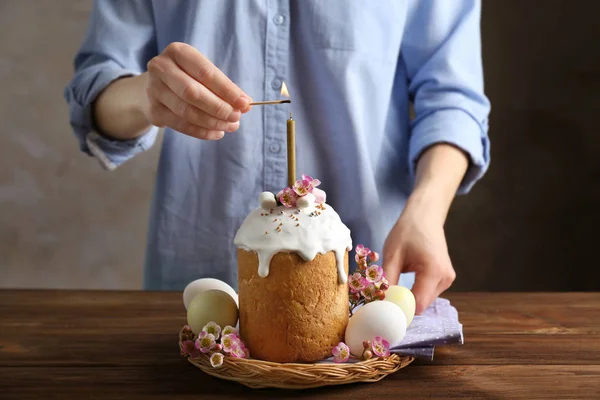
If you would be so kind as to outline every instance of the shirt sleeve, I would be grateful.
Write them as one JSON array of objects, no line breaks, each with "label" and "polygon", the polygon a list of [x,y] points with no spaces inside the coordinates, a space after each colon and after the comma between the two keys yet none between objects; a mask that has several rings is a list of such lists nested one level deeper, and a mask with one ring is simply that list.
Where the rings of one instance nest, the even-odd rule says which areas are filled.
[{"label": "shirt sleeve", "polygon": [[157,50],[151,4],[149,0],[95,0],[87,29],[83,42],[74,59],[74,76],[64,90],[64,95],[69,107],[70,124],[83,152],[96,157],[105,168],[112,170],[135,155],[151,147],[157,136],[158,128],[153,127],[139,138],[123,141],[111,140],[97,133],[93,124],[92,104],[101,91],[110,83],[118,78],[140,74],[146,69],[147,62],[156,54]]},{"label": "shirt sleeve", "polygon": [[458,194],[467,193],[486,171],[490,162],[488,129],[489,101],[483,91],[483,74],[481,52],[480,24],[481,4],[480,0],[453,0],[449,1],[416,1],[408,16],[407,26],[402,45],[401,56],[407,72],[409,92],[414,108],[415,117],[412,123],[409,145],[409,169],[414,181],[416,165],[421,154],[430,146],[439,143],[452,144],[463,150],[470,159],[468,170],[458,190]]}]

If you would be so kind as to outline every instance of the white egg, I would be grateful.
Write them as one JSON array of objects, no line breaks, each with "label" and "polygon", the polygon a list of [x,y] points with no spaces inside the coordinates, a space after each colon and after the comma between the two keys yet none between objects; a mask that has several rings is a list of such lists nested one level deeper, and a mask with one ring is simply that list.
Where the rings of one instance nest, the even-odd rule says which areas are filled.
[{"label": "white egg", "polygon": [[393,303],[399,306],[403,311],[407,319],[407,324],[409,327],[415,315],[416,305],[416,301],[412,291],[405,287],[397,285],[391,285],[385,292],[385,300]]},{"label": "white egg", "polygon": [[345,332],[345,343],[349,346],[351,353],[355,356],[360,357],[363,352],[363,341],[367,340],[371,340],[376,336],[380,336],[389,342],[390,348],[400,344],[406,334],[407,324],[405,315],[401,308],[392,302],[384,301],[374,301],[359,308],[350,319]]},{"label": "white egg", "polygon": [[238,300],[238,296],[234,289],[230,286],[224,282],[217,279],[209,278],[202,278],[194,281],[187,285],[183,293],[183,297],[184,305],[187,310],[193,298],[200,293],[209,290],[221,290],[229,294],[235,301],[235,303],[239,305]]}]

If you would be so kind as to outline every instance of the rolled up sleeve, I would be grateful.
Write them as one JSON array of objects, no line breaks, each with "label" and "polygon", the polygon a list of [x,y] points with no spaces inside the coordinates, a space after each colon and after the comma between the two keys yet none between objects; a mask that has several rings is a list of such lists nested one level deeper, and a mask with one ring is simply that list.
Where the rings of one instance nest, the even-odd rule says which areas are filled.
[{"label": "rolled up sleeve", "polygon": [[94,2],[87,31],[83,42],[74,59],[74,76],[64,90],[64,96],[69,108],[69,119],[73,132],[79,143],[80,149],[87,154],[96,157],[105,168],[112,170],[137,154],[150,148],[156,140],[158,128],[153,127],[138,138],[124,141],[112,140],[100,135],[95,128],[92,110],[93,103],[101,92],[113,81],[123,77],[137,75],[143,72],[147,63],[156,53],[156,43],[151,4],[146,0],[98,0]]},{"label": "rolled up sleeve", "polygon": [[445,2],[419,1],[411,11],[402,47],[402,59],[405,65],[409,82],[409,91],[414,107],[415,117],[412,123],[409,145],[409,169],[414,180],[416,166],[420,156],[430,146],[440,143],[448,143],[461,149],[469,158],[469,166],[457,194],[466,194],[485,173],[490,164],[490,143],[488,135],[488,119],[490,111],[490,104],[483,90],[483,72],[481,54],[480,23],[481,4],[479,0],[454,0]]}]

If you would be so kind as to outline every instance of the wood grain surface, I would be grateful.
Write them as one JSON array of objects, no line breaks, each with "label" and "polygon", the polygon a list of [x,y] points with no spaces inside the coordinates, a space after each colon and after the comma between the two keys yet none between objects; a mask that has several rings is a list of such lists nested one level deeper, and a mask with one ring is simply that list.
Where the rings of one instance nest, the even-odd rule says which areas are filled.
[{"label": "wood grain surface", "polygon": [[186,318],[181,294],[168,292],[30,291],[0,290],[0,399],[103,399],[124,398],[129,399],[292,398],[419,398],[542,399],[600,399],[600,293],[452,293],[447,296],[458,310],[465,329],[465,346],[438,348],[433,362],[418,361],[376,384],[359,384],[295,392],[275,390],[251,390],[239,385],[207,376],[188,363],[178,352],[177,335]]}]

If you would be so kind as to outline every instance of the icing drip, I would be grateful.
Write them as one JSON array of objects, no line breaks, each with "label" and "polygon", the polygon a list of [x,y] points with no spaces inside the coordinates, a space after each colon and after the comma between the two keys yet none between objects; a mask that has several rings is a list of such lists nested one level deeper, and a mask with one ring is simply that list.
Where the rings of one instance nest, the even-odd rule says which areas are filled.
[{"label": "icing drip", "polygon": [[279,206],[271,209],[257,208],[249,214],[235,236],[234,243],[238,248],[257,253],[259,262],[258,273],[260,277],[268,277],[271,258],[279,252],[294,252],[307,261],[312,261],[319,254],[325,254],[333,250],[336,258],[339,282],[345,284],[347,280],[347,276],[344,270],[344,258],[346,251],[352,250],[352,242],[349,229],[342,222],[338,214],[327,204],[313,204],[309,207],[302,209]]}]

